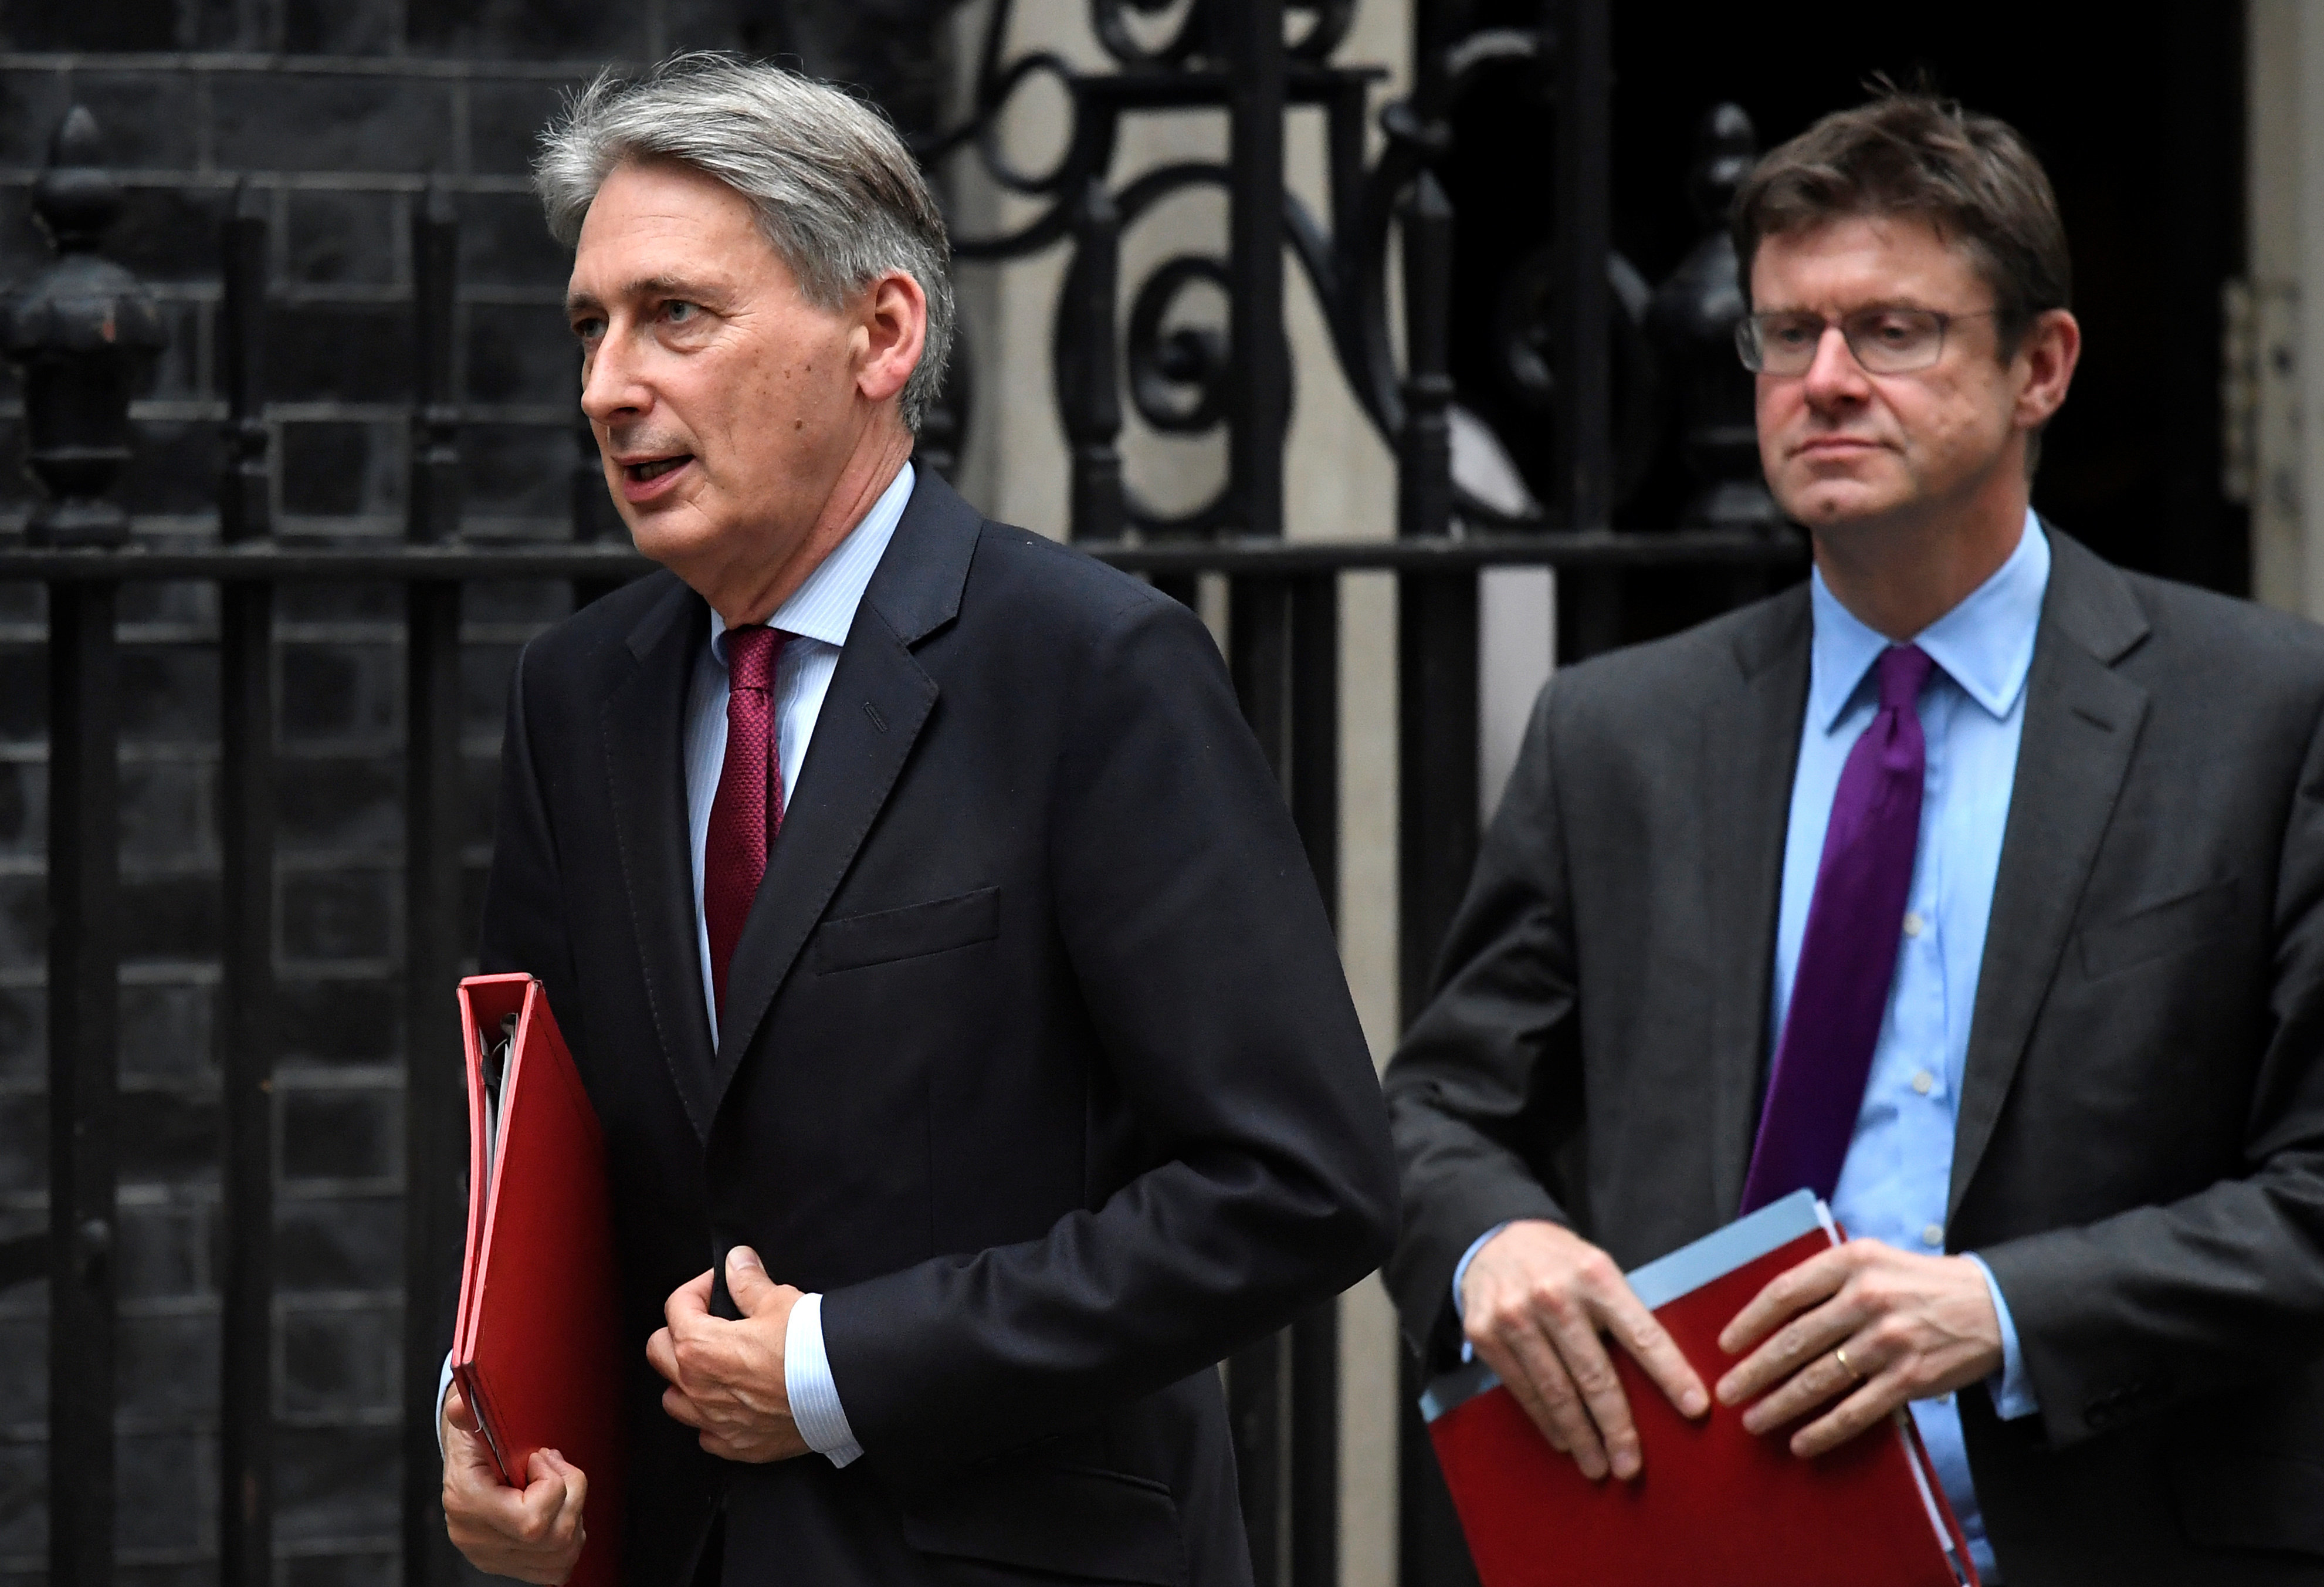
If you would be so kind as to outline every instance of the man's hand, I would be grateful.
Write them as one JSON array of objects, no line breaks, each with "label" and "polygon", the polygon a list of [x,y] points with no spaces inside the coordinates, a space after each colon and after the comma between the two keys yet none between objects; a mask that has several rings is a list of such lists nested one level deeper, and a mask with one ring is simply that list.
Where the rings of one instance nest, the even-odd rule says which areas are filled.
[{"label": "man's hand", "polygon": [[2000,1328],[1981,1267],[1969,1258],[1917,1256],[1869,1239],[1849,1241],[1804,1261],[1771,1281],[1726,1327],[1719,1343],[1732,1355],[1766,1342],[1720,1380],[1718,1398],[1729,1407],[1757,1399],[1743,1418],[1755,1435],[1780,1428],[1843,1395],[1837,1407],[1794,1434],[1789,1447],[1799,1457],[1820,1455],[1878,1424],[1907,1401],[1937,1397],[1975,1383],[2002,1367],[2004,1357]]},{"label": "man's hand", "polygon": [[553,1450],[538,1451],[530,1458],[527,1486],[520,1490],[503,1483],[471,1408],[456,1385],[447,1395],[442,1429],[444,1459],[442,1499],[450,1539],[469,1563],[484,1573],[554,1587],[570,1576],[586,1542],[584,1510],[587,1490],[586,1475]]},{"label": "man's hand", "polygon": [[1640,1303],[1609,1255],[1561,1226],[1542,1220],[1514,1222],[1479,1250],[1463,1278],[1462,1307],[1465,1335],[1477,1352],[1501,1378],[1553,1446],[1571,1455],[1587,1478],[1635,1477],[1642,1468],[1639,1444],[1627,1399],[1600,1333],[1611,1333],[1684,1416],[1702,1416],[1711,1403],[1699,1378],[1658,1322]]},{"label": "man's hand", "polygon": [[801,1290],[770,1281],[754,1250],[740,1245],[729,1251],[727,1287],[743,1317],[735,1322],[711,1315],[712,1273],[708,1270],[671,1294],[665,1305],[666,1326],[654,1333],[647,1345],[650,1363],[671,1384],[661,1398],[664,1410],[676,1420],[698,1430],[701,1448],[723,1459],[757,1463],[791,1458],[808,1452],[790,1414],[785,1375],[785,1346],[789,1314],[803,1296]]}]

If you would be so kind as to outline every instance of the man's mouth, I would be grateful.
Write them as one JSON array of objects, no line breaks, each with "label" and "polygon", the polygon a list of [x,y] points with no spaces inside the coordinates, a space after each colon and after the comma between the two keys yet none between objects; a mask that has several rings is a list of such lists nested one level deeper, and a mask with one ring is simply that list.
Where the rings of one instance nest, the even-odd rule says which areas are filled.
[{"label": "man's mouth", "polygon": [[633,481],[642,483],[655,479],[678,467],[691,460],[691,455],[683,454],[623,465],[625,475]]}]

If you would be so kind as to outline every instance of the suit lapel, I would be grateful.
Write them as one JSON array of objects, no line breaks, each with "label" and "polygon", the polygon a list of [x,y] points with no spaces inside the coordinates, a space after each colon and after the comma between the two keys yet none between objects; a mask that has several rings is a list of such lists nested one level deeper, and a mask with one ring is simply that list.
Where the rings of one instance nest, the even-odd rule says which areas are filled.
[{"label": "suit lapel", "polygon": [[1811,623],[1804,587],[1772,601],[1735,639],[1736,680],[1704,711],[1704,786],[1716,791],[1707,827],[1712,1002],[1711,1174],[1720,1218],[1731,1219],[1739,1204],[1756,1126],[1765,1054],[1774,946],[1790,798],[1808,687]]},{"label": "suit lapel", "polygon": [[913,656],[912,647],[955,617],[982,519],[929,469],[921,468],[907,509],[857,611],[816,724],[808,752],[730,968],[710,1097],[714,1113],[779,990],[890,796],[938,697],[938,687]]},{"label": "suit lapel", "polygon": [[707,640],[706,607],[699,596],[673,581],[669,595],[650,610],[630,636],[625,672],[599,709],[607,785],[615,817],[619,858],[650,1007],[665,1060],[695,1130],[706,1136],[715,1101],[711,1087],[711,1038],[701,979],[684,777],[683,734],[687,696],[696,649]]},{"label": "suit lapel", "polygon": [[2102,560],[2052,529],[2052,567],[2029,677],[2024,720],[1967,1053],[1949,1195],[1948,1223],[1958,1210],[1988,1142],[2058,964],[2135,746],[2147,706],[2147,692],[2111,669],[2147,634],[2146,622],[2126,583]]}]

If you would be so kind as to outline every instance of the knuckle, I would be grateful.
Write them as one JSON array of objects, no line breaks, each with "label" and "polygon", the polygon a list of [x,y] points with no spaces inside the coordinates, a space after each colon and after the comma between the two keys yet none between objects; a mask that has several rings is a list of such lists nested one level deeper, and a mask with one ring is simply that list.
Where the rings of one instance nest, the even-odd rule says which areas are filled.
[{"label": "knuckle", "polygon": [[1592,1362],[1583,1366],[1574,1373],[1576,1384],[1585,1398],[1593,1399],[1604,1397],[1616,1388],[1616,1380],[1612,1371],[1600,1363]]},{"label": "knuckle", "polygon": [[1560,1324],[1570,1324],[1578,1321],[1583,1314],[1580,1297],[1572,1290],[1563,1286],[1546,1283],[1536,1287],[1533,1294],[1533,1308],[1540,1315]]}]

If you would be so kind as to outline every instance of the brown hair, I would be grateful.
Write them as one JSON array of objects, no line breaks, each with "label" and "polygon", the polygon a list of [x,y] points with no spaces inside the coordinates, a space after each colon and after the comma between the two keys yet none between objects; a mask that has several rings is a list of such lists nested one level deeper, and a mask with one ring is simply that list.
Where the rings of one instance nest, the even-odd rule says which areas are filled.
[{"label": "brown hair", "polygon": [[1879,81],[1876,97],[1862,106],[1831,114],[1761,159],[1738,191],[1731,213],[1731,228],[1747,302],[1756,248],[1765,237],[1805,230],[1845,217],[1907,214],[1924,219],[1946,240],[1965,245],[1994,294],[1998,346],[2005,361],[2014,355],[2021,337],[2043,312],[2070,306],[2070,263],[2054,193],[2040,163],[2017,131],[1996,117],[1972,113],[1922,87],[1904,90]]}]

